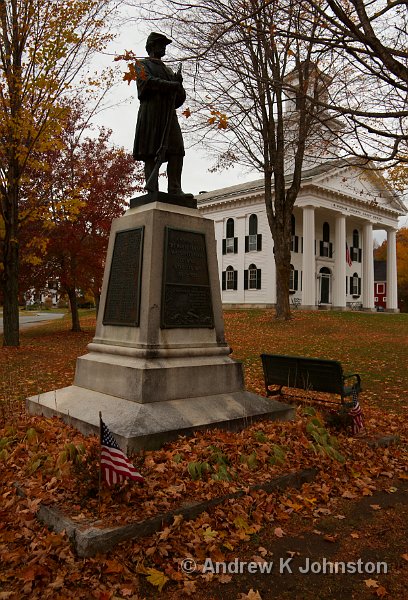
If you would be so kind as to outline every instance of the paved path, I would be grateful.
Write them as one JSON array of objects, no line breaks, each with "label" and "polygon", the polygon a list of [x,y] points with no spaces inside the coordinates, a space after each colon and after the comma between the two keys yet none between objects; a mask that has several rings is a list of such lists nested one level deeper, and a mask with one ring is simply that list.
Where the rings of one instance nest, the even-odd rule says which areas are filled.
[{"label": "paved path", "polygon": [[[19,319],[20,327],[20,331],[34,326],[41,323],[57,319],[64,317],[65,313],[37,313],[33,312],[32,314],[24,315],[20,314]],[[0,333],[4,332],[3,331],[3,319],[1,314],[0,317]]]}]

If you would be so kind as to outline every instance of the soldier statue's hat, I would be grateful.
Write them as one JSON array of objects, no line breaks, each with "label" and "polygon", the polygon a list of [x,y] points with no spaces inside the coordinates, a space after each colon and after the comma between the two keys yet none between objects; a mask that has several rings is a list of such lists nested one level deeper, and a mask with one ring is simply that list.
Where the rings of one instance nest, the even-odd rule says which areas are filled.
[{"label": "soldier statue's hat", "polygon": [[167,45],[171,43],[173,41],[162,34],[154,32],[153,32],[149,34],[149,35],[146,42],[146,48],[156,42],[161,42]]}]

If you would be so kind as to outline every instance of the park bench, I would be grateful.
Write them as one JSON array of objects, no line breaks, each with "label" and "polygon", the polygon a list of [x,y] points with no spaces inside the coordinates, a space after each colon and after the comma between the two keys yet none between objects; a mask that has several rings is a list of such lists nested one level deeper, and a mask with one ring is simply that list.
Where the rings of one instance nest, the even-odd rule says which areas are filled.
[{"label": "park bench", "polygon": [[[346,404],[345,398],[353,396],[350,401],[356,399],[361,389],[361,380],[360,375],[356,374],[345,375],[341,365],[338,361],[304,357],[268,354],[261,354],[267,396],[281,394],[284,387],[301,389],[310,392],[323,392],[340,395],[342,405]],[[279,389],[270,390],[270,386],[279,386]],[[336,402],[332,400],[322,400],[328,402]]]},{"label": "park bench", "polygon": [[301,304],[301,300],[298,298],[294,297],[291,299],[291,303],[294,308],[298,309]]}]

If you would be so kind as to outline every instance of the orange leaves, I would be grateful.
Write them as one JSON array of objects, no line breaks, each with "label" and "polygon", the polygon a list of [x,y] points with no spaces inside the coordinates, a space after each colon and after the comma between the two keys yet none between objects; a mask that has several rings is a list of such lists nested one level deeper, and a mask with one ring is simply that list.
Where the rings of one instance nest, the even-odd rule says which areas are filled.
[{"label": "orange leaves", "polygon": [[144,80],[147,76],[144,68],[141,62],[140,58],[136,57],[133,51],[125,51],[124,54],[118,55],[114,58],[114,62],[123,61],[127,62],[127,70],[123,76],[123,80],[128,82],[128,84],[139,79]]},{"label": "orange leaves", "polygon": [[[369,447],[365,440],[350,438],[347,432],[335,432],[339,450],[347,458],[344,466],[324,454],[316,455],[309,450],[306,426],[308,418],[299,409],[293,422],[260,422],[239,432],[209,431],[168,443],[163,449],[133,456],[135,463],[148,479],[144,488],[127,484],[105,492],[98,527],[116,526],[144,520],[180,506],[212,499],[228,493],[243,492],[242,496],[230,499],[190,520],[178,516],[155,534],[137,541],[125,543],[103,556],[90,560],[79,560],[73,556],[65,535],[52,534],[37,523],[34,517],[38,499],[61,508],[79,523],[97,520],[97,439],[86,438],[58,421],[10,414],[10,427],[0,429],[0,447],[9,453],[0,464],[5,490],[0,492],[0,526],[2,542],[7,547],[0,565],[0,577],[7,573],[6,591],[12,588],[19,597],[29,597],[33,590],[67,598],[86,596],[91,588],[94,598],[159,596],[205,595],[218,597],[221,583],[221,591],[236,598],[240,592],[232,592],[238,580],[227,573],[201,573],[200,569],[209,555],[213,561],[226,562],[235,558],[280,561],[275,546],[284,547],[282,555],[298,560],[306,557],[299,547],[288,542],[299,522],[310,524],[310,533],[315,529],[319,543],[336,552],[336,560],[354,559],[359,551],[374,543],[375,530],[369,539],[370,523],[357,528],[349,515],[356,501],[362,500],[370,519],[388,519],[386,503],[371,497],[375,490],[385,490],[387,501],[395,501],[406,485],[406,455],[407,422],[404,414],[379,410],[367,403],[367,419],[370,435],[389,432],[394,426],[401,437],[401,444],[387,448]],[[75,336],[68,332],[68,324],[61,322],[42,332],[23,334],[23,346],[14,352],[0,350],[0,370],[5,382],[9,371],[13,377],[10,392],[19,387],[22,396],[35,394],[40,384],[50,389],[71,384],[76,356],[83,354],[93,334],[94,321],[88,320],[86,333]],[[262,330],[263,344],[286,348],[288,332],[280,323],[271,323],[270,311],[225,313],[229,340],[233,338],[235,351],[251,365],[247,386],[258,385],[257,358],[258,330]],[[317,478],[302,488],[275,492],[249,491],[251,486],[306,467],[317,468]],[[305,314],[289,323],[292,344],[299,343],[299,335],[315,341],[314,330],[323,326],[313,316]],[[380,576],[368,574],[379,587],[369,587],[359,578],[356,584],[355,594],[398,597],[398,589],[382,588]],[[85,450],[82,461],[66,460],[66,472],[56,473],[58,457],[75,459],[75,450],[83,443]],[[212,468],[193,481],[188,471],[189,463],[208,463]],[[404,537],[403,545],[396,548],[395,564],[401,568],[408,563],[408,555]],[[182,572],[180,564],[187,556],[195,559],[198,569],[194,576]],[[12,482],[21,481],[29,497],[27,501],[16,497]],[[241,597],[260,598],[255,581],[250,581]],[[51,461],[42,460],[33,474],[27,474],[28,461],[51,456]],[[232,479],[212,478],[221,473],[220,466],[225,467]],[[326,328],[335,326],[331,317],[320,315]],[[385,505],[382,511],[369,508],[376,503]],[[323,526],[326,520],[332,521],[332,529]],[[345,344],[353,326],[349,324]],[[139,590],[140,579],[146,591]],[[398,491],[394,486],[399,477]]]},{"label": "orange leaves", "polygon": [[133,64],[129,64],[128,66],[128,70],[123,76],[123,80],[128,82],[127,83],[129,84],[137,79],[137,73],[135,68]]},{"label": "orange leaves", "polygon": [[262,600],[262,596],[260,595],[259,591],[255,590],[255,591],[251,588],[247,594],[243,593],[239,594],[238,599],[239,600]]},{"label": "orange leaves", "polygon": [[228,118],[226,114],[221,112],[217,110],[212,109],[210,113],[211,117],[207,120],[210,125],[217,125],[217,128],[225,130],[228,126]]}]

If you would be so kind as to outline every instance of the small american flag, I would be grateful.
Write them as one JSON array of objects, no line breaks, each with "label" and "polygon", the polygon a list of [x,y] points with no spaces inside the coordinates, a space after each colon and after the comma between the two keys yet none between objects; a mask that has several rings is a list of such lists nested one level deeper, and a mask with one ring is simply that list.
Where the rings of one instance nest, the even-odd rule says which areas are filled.
[{"label": "small american flag", "polygon": [[100,418],[100,431],[101,453],[100,466],[103,478],[109,486],[123,481],[127,478],[135,481],[144,482],[143,476],[138,473],[133,465],[119,447],[111,432],[104,422]]},{"label": "small american flag", "polygon": [[364,424],[363,413],[360,405],[358,401],[358,394],[356,390],[353,390],[352,395],[353,400],[353,404],[349,412],[349,413],[352,418],[352,429],[354,435],[360,433],[364,428]]},{"label": "small american flag", "polygon": [[349,249],[347,242],[346,243],[346,261],[349,267],[350,266],[351,268],[352,264],[352,261]]}]

